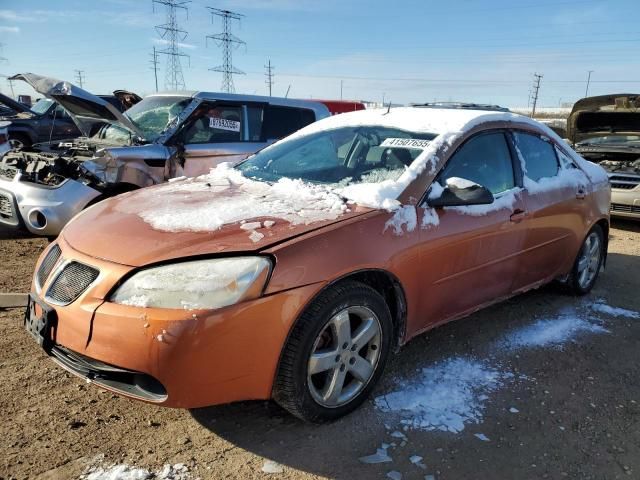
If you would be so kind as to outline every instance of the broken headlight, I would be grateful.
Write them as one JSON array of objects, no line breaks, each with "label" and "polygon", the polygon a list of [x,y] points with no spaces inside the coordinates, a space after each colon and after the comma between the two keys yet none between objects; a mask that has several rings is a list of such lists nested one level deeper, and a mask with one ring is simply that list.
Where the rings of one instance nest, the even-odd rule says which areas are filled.
[{"label": "broken headlight", "polygon": [[110,300],[120,304],[142,307],[178,309],[216,309],[260,296],[266,283],[271,267],[271,261],[267,258],[254,256],[192,261],[150,268],[139,271],[129,278],[115,291]]}]

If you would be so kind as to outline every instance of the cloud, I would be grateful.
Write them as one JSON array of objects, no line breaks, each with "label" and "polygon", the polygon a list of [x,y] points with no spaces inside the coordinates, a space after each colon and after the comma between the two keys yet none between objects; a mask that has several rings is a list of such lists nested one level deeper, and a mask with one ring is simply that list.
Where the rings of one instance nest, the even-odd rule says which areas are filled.
[{"label": "cloud", "polygon": [[18,33],[20,32],[20,28],[16,26],[0,26],[0,33]]},{"label": "cloud", "polygon": [[[198,46],[192,44],[180,42],[177,42],[176,45],[181,48],[190,49],[196,49],[197,47]],[[167,40],[163,39],[154,38],[152,39],[153,43],[160,45],[168,45],[171,43]]]}]

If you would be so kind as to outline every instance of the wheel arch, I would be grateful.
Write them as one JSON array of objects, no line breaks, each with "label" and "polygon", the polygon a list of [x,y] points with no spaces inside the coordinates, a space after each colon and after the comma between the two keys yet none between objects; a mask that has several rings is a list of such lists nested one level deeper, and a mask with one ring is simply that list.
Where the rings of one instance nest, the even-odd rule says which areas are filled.
[{"label": "wheel arch", "polygon": [[607,267],[606,266],[608,251],[609,237],[610,225],[609,220],[605,218],[601,218],[593,224],[590,230],[597,225],[602,229],[603,233],[603,238],[604,244],[603,249],[604,253],[603,264],[603,268]]}]

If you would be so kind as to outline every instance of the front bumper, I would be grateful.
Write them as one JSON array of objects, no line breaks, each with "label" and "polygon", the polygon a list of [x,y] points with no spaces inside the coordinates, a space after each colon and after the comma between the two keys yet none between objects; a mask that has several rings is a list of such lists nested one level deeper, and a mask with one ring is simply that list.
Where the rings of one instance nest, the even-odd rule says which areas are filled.
[{"label": "front bumper", "polygon": [[630,190],[612,189],[611,206],[611,216],[635,219],[640,219],[640,186]]},{"label": "front bumper", "polygon": [[[269,399],[280,355],[290,329],[301,310],[323,285],[316,284],[288,290],[213,311],[196,311],[144,308],[115,304],[105,300],[110,290],[132,267],[115,264],[86,256],[75,251],[61,238],[59,242],[63,257],[90,265],[100,270],[100,276],[77,300],[66,306],[48,305],[55,310],[57,319],[51,333],[53,346],[50,352],[62,367],[107,389],[129,397],[169,407],[192,408],[252,399]],[[49,279],[42,287],[41,292],[47,291]]]},{"label": "front bumper", "polygon": [[93,199],[97,197],[100,193],[96,190],[72,179],[68,179],[56,187],[52,187],[21,181],[19,175],[10,180],[0,177],[0,225],[18,229],[23,224],[32,234],[46,236],[57,236],[64,226],[72,217],[78,213]]}]

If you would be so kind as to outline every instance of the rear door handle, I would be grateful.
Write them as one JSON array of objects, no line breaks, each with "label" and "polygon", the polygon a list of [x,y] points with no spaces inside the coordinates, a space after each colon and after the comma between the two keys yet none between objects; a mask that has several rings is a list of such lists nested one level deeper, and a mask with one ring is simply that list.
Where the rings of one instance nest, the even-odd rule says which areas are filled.
[{"label": "rear door handle", "polygon": [[518,209],[514,211],[510,217],[510,221],[518,223],[519,222],[525,219],[527,212],[523,210]]}]

